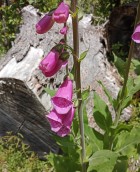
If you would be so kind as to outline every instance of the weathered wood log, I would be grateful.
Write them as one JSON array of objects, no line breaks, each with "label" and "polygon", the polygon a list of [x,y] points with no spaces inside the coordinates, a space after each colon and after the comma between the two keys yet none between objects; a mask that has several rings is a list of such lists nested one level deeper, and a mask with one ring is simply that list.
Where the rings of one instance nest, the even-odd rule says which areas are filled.
[{"label": "weathered wood log", "polygon": [[0,135],[4,135],[6,131],[13,131],[15,134],[19,132],[24,136],[26,142],[30,144],[32,149],[36,151],[38,151],[49,152],[50,150],[54,152],[58,152],[58,147],[54,142],[52,139],[52,133],[50,132],[50,128],[48,123],[45,118],[44,113],[45,115],[45,110],[43,106],[40,103],[34,94],[27,86],[23,81],[17,79],[11,78],[0,78]]},{"label": "weathered wood log", "polygon": [[[21,132],[27,141],[35,150],[48,152],[50,150],[54,152],[58,152],[58,146],[54,142],[51,137],[53,133],[51,131],[48,123],[45,118],[45,114],[51,109],[50,96],[42,90],[45,86],[56,90],[62,82],[65,75],[65,70],[63,69],[58,72],[55,76],[48,78],[44,77],[40,70],[37,68],[44,54],[48,53],[50,50],[62,37],[59,33],[60,28],[64,25],[55,24],[51,30],[45,34],[41,35],[36,34],[35,29],[35,24],[40,18],[36,9],[31,6],[28,6],[23,9],[23,23],[21,27],[20,32],[15,41],[14,46],[10,49],[5,58],[0,64],[0,134],[3,135],[7,131]],[[89,49],[87,57],[81,62],[81,70],[82,88],[87,88],[89,85],[92,90],[96,90],[103,98],[106,102],[107,99],[97,81],[101,80],[108,90],[109,90],[113,97],[116,97],[120,87],[120,79],[114,67],[110,65],[106,57],[106,50],[102,42],[104,28],[92,26],[90,20],[90,16],[86,16],[79,22],[80,36],[80,53],[88,49]],[[68,43],[72,45],[71,17],[68,21],[69,28]],[[92,103],[88,105],[88,112],[90,116],[92,113],[93,104]],[[69,70],[72,66],[72,56],[69,62]]]}]

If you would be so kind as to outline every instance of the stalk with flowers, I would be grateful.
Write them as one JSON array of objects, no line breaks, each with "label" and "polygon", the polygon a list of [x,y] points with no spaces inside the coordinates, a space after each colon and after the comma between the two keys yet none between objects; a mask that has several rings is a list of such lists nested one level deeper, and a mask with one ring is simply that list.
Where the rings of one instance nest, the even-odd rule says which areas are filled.
[{"label": "stalk with flowers", "polygon": [[[113,121],[111,113],[107,104],[98,96],[96,92],[94,94],[94,103],[93,116],[101,131],[98,131],[93,128],[89,127],[88,122],[87,114],[85,106],[90,96],[90,90],[81,90],[80,62],[86,55],[86,51],[79,56],[79,45],[78,22],[78,0],[71,0],[71,7],[63,1],[60,3],[56,9],[49,12],[36,24],[36,32],[39,34],[44,34],[53,27],[54,22],[58,23],[64,23],[64,27],[59,31],[64,36],[49,52],[40,63],[39,68],[46,77],[50,77],[56,74],[61,68],[65,67],[67,72],[67,73],[62,84],[58,89],[55,95],[51,99],[52,109],[48,115],[46,115],[46,119],[50,124],[51,130],[55,133],[54,137],[62,150],[62,155],[58,155],[50,153],[48,156],[48,160],[53,167],[53,170],[57,172],[74,172],[78,171],[87,172],[93,172],[95,171],[100,172],[104,171],[109,172],[114,172],[120,170],[125,172],[128,168],[129,164],[129,160],[134,154],[137,155],[138,147],[140,143],[140,127],[129,125],[120,121],[120,117],[124,108],[130,105],[133,96],[140,88],[140,82],[138,79],[128,78],[128,76],[132,54],[130,53],[126,69],[126,76],[124,79],[124,85],[118,94],[117,99],[113,99],[100,80],[99,82],[103,89],[110,103],[116,114],[115,120]],[[66,24],[70,12],[71,12],[73,31],[73,47],[68,46],[66,40],[66,36],[68,32],[68,28]],[[68,68],[69,50],[73,56],[73,70],[69,72]],[[139,35],[139,24],[131,38],[139,43],[140,36]],[[75,82],[77,100],[73,102],[73,83]],[[139,14],[139,5],[138,7],[138,18],[136,22],[140,19]],[[130,52],[134,50],[132,46],[130,48]],[[74,77],[70,77],[73,73]],[[133,81],[131,84],[129,80]]]}]

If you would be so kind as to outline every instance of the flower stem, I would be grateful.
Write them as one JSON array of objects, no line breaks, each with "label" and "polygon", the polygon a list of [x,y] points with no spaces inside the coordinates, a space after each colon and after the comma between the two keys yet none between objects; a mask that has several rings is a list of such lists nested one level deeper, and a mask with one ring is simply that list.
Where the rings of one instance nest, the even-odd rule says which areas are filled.
[{"label": "flower stem", "polygon": [[[130,48],[129,51],[127,63],[126,70],[124,76],[124,83],[123,85],[121,94],[120,98],[120,102],[118,106],[119,106],[117,109],[115,122],[115,126],[119,125],[118,124],[119,119],[121,114],[121,110],[122,112],[120,105],[121,107],[121,102],[123,101],[125,93],[127,82],[128,80],[130,67],[133,54],[134,48],[135,43],[133,42],[135,41],[131,40]],[[140,19],[140,0],[139,1],[138,7],[137,9],[137,13],[135,21],[134,27],[134,29],[136,25]]]},{"label": "flower stem", "polygon": [[73,46],[74,52],[73,57],[75,69],[75,74],[74,74],[76,85],[77,94],[78,104],[78,114],[80,127],[81,141],[81,148],[82,146],[81,154],[82,170],[82,172],[86,172],[86,167],[84,162],[86,154],[85,151],[85,146],[84,129],[83,117],[82,110],[82,101],[81,88],[81,84],[80,67],[80,63],[78,62],[79,54],[79,38],[78,21],[78,14],[75,14],[76,12],[76,11],[78,0],[71,0],[71,5],[72,11],[75,15],[72,17],[73,34]]},{"label": "flower stem", "polygon": [[[68,65],[67,63],[66,70],[66,75],[68,75],[69,74]],[[65,34],[64,37],[65,42],[67,45],[67,34]],[[64,23],[64,27],[68,26],[67,25],[67,23]]]}]

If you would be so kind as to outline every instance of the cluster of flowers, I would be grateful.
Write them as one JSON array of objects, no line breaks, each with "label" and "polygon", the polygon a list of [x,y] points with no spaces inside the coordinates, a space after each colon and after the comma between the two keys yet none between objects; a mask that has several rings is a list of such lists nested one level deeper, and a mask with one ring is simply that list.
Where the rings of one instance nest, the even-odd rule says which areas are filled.
[{"label": "cluster of flowers", "polygon": [[[36,32],[39,34],[43,34],[50,30],[52,27],[54,23],[54,22],[59,23],[65,23],[67,21],[69,14],[69,6],[63,2],[61,2],[56,10],[50,12],[43,17],[36,25]],[[64,26],[60,31],[61,34],[66,34],[67,32],[67,28],[68,30],[67,26]]]},{"label": "cluster of flowers", "polygon": [[[68,77],[66,77],[64,81],[57,91],[55,96],[51,98],[51,100],[53,108],[51,112],[47,115],[46,116],[50,124],[51,128],[52,131],[56,132],[59,136],[63,137],[69,134],[72,123],[72,121],[74,117],[74,113],[75,111],[72,100],[73,90],[73,85],[72,80]],[[54,46],[48,54],[41,62],[39,66],[39,68],[46,77],[50,77],[57,73],[60,68],[66,66],[68,62],[68,54],[64,48],[63,49],[64,40],[61,40],[58,45]],[[67,21],[69,14],[69,6],[63,2],[61,2],[56,10],[53,11],[45,15],[36,25],[36,31],[38,34],[42,34],[48,32],[46,31],[50,30],[54,23],[55,22],[60,23],[64,23]],[[60,31],[61,34],[66,34],[67,32],[67,27],[63,27]]]}]

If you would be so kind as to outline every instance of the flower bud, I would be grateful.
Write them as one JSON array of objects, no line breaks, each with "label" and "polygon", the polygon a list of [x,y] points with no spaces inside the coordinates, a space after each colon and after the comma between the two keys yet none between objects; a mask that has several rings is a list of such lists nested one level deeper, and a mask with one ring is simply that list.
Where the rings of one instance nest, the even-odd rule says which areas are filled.
[{"label": "flower bud", "polygon": [[52,14],[48,13],[50,14],[46,14],[36,25],[36,32],[39,34],[43,34],[50,30],[54,23],[54,22],[52,18]]},{"label": "flower bud", "polygon": [[68,30],[68,27],[66,26],[64,27],[60,30],[60,32],[61,34],[66,35]]}]

